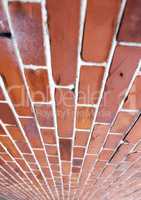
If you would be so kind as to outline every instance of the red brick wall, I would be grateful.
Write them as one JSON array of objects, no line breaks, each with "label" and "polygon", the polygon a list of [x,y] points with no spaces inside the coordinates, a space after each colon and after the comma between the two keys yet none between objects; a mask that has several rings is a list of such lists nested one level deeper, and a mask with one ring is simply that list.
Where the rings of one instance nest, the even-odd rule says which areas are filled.
[{"label": "red brick wall", "polygon": [[141,190],[141,136],[140,132],[141,124],[140,112],[141,108],[141,91],[140,87],[141,81],[140,63],[141,55],[141,0],[28,0],[0,0],[0,7],[0,196],[9,200],[91,200],[126,200],[135,199],[140,200]]}]

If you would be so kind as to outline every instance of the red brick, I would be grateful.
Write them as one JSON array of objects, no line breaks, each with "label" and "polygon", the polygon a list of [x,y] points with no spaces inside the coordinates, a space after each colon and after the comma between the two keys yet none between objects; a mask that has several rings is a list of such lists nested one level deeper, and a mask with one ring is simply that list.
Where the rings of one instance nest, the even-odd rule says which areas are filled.
[{"label": "red brick", "polygon": [[73,159],[73,166],[81,166],[83,161],[82,159]]},{"label": "red brick", "polygon": [[90,107],[81,107],[83,106],[79,107],[78,105],[77,110],[76,124],[76,128],[83,129],[89,129],[91,128],[94,117],[95,109]]},{"label": "red brick", "polygon": [[6,133],[2,126],[0,124],[0,135],[4,135],[2,136],[6,135]]},{"label": "red brick", "polygon": [[79,173],[81,169],[82,168],[76,167],[72,167],[72,173]]},{"label": "red brick", "polygon": [[95,175],[92,177],[97,177],[103,170],[105,166],[106,162],[107,161],[100,161],[98,160],[95,165],[94,170],[93,169],[92,175]]},{"label": "red brick", "polygon": [[16,161],[24,171],[29,171],[29,168],[26,163],[23,159],[16,159]]},{"label": "red brick", "polygon": [[41,9],[41,8],[40,4],[34,3],[29,3],[13,2],[9,2],[9,7],[12,24],[20,53],[24,64],[44,65],[45,65],[44,49],[43,44],[42,20]]},{"label": "red brick", "polygon": [[100,92],[104,71],[104,67],[86,66],[82,66],[80,72],[80,79],[78,95],[78,102],[82,104],[95,104],[97,103]]},{"label": "red brick", "polygon": [[0,86],[0,100],[5,100],[2,89],[1,88]]},{"label": "red brick", "polygon": [[122,138],[122,135],[119,135],[109,134],[107,138],[105,143],[104,148],[115,149],[117,147],[120,142]]},{"label": "red brick", "polygon": [[36,158],[40,164],[40,166],[47,166],[47,162],[44,150],[34,150],[34,151]]},{"label": "red brick", "polygon": [[86,146],[87,142],[88,142],[89,132],[81,131],[76,131],[75,141],[75,145],[80,146]]},{"label": "red brick", "polygon": [[74,120],[74,105],[75,101],[74,98],[74,94],[71,90],[67,89],[56,89],[55,93],[56,105],[57,113],[58,131],[60,137],[72,137],[73,132]]},{"label": "red brick", "polygon": [[141,77],[139,76],[137,76],[133,84],[127,97],[123,106],[125,107],[123,108],[130,109],[141,109],[141,87],[140,89],[141,81]]},{"label": "red brick", "polygon": [[108,133],[109,126],[107,125],[95,125],[92,135],[88,149],[88,153],[93,154],[98,154],[100,150],[104,143],[106,137]]},{"label": "red brick", "polygon": [[0,28],[0,33],[9,33],[10,32],[8,23],[5,11],[4,6],[2,0],[0,3],[0,21],[1,19]]},{"label": "red brick", "polygon": [[45,146],[47,154],[50,155],[56,155],[57,156],[58,155],[58,151],[56,146],[51,146],[47,145]]},{"label": "red brick", "polygon": [[42,145],[41,140],[39,134],[39,132],[36,125],[34,118],[20,118],[20,120],[26,135],[30,143],[33,148],[42,148]]},{"label": "red brick", "polygon": [[6,127],[10,134],[13,140],[18,141],[24,141],[25,140],[23,135],[21,131],[18,127],[14,126],[8,126]]},{"label": "red brick", "polygon": [[0,53],[1,57],[0,62],[0,73],[3,79],[5,85],[8,91],[8,93],[13,103],[18,114],[23,116],[24,115],[32,116],[32,112],[30,106],[29,99],[27,95],[27,92],[25,88],[21,73],[20,68],[16,55],[14,51],[14,48],[10,39],[5,39],[0,38]]},{"label": "red brick", "polygon": [[86,148],[80,147],[74,147],[73,149],[73,153],[74,159],[75,157],[78,158],[83,158],[84,157],[85,149]]},{"label": "red brick", "polygon": [[70,161],[71,159],[71,151],[72,147],[71,149],[72,144],[72,140],[68,139],[61,139],[59,140],[60,148],[61,160],[65,160]]},{"label": "red brick", "polygon": [[97,121],[104,122],[111,122],[115,116],[116,112],[123,97],[124,96],[130,82],[135,71],[140,58],[141,50],[140,48],[134,47],[121,46],[117,46],[114,56],[112,64],[110,69],[109,76],[107,80],[103,97],[100,105],[99,112],[97,117]]},{"label": "red brick", "polygon": [[24,158],[25,158],[27,162],[34,163],[35,163],[35,160],[32,154],[24,154]]},{"label": "red brick", "polygon": [[132,144],[136,144],[141,138],[140,130],[141,128],[141,118],[138,119],[140,120],[138,120],[130,131],[125,139],[126,141]]},{"label": "red brick", "polygon": [[113,165],[108,164],[108,166],[107,164],[104,170],[101,175],[102,178],[106,178],[107,177],[111,174],[112,174],[113,170],[115,169]]},{"label": "red brick", "polygon": [[104,149],[100,152],[99,159],[99,160],[106,161],[110,160],[111,157],[113,153],[113,150],[108,150]]},{"label": "red brick", "polygon": [[29,69],[25,69],[25,74],[29,87],[32,99],[35,102],[46,102],[51,100],[50,95],[49,82],[48,78],[48,74],[47,70],[39,69],[35,70]]},{"label": "red brick", "polygon": [[51,163],[55,164],[59,164],[59,162],[58,157],[53,157],[49,156],[48,158],[50,163],[53,164]]},{"label": "red brick", "polygon": [[45,127],[52,127],[54,126],[53,113],[52,107],[51,105],[41,104],[37,104],[33,107],[35,107],[35,109],[38,121],[40,126]]},{"label": "red brick", "polygon": [[28,144],[24,141],[16,141],[16,143],[22,153],[31,153],[31,149],[30,151]]},{"label": "red brick", "polygon": [[84,38],[82,54],[83,59],[89,61],[101,62],[106,61],[107,58],[109,53],[110,47],[111,49],[112,40],[114,33],[117,21],[117,18],[120,4],[121,0],[113,0],[112,2],[108,0],[96,1],[98,0],[89,0],[88,2],[87,9],[85,26],[84,31]]},{"label": "red brick", "polygon": [[[55,82],[59,85],[59,84],[66,85],[71,84],[75,82],[76,75],[77,55],[78,35],[79,31],[80,11],[80,0],[73,0],[69,1],[63,0],[58,4],[58,0],[47,0],[48,24],[50,33],[51,45],[51,53],[52,61],[53,77]],[[67,28],[67,33],[66,30],[66,26]]]},{"label": "red brick", "polygon": [[6,103],[0,103],[0,118],[3,122],[3,123],[7,124],[11,124],[16,125],[16,120],[8,104]]},{"label": "red brick", "polygon": [[128,0],[126,6],[125,13],[124,11],[124,16],[122,21],[121,26],[119,33],[118,38],[119,41],[136,42],[141,42],[141,30],[140,26],[141,12],[140,13],[141,2],[140,0],[136,0],[132,1],[133,0]]},{"label": "red brick", "polygon": [[120,133],[125,133],[125,131],[127,131],[129,127],[133,124],[136,119],[137,115],[137,113],[131,112],[132,113],[126,112],[119,112],[117,116],[116,120],[111,130],[111,132]]},{"label": "red brick", "polygon": [[70,174],[71,164],[70,162],[63,162],[61,163],[62,167],[62,171],[63,175],[69,175]]},{"label": "red brick", "polygon": [[55,131],[51,129],[41,129],[41,133],[43,138],[44,143],[47,144],[56,144],[56,140]]}]

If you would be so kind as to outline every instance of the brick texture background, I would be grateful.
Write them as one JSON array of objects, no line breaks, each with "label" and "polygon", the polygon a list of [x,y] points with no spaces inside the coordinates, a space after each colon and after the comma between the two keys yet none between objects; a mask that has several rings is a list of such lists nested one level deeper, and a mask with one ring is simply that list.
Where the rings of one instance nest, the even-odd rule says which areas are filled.
[{"label": "brick texture background", "polygon": [[0,197],[9,200],[117,200],[141,200],[141,194],[141,76],[141,0],[13,0],[0,0]]}]

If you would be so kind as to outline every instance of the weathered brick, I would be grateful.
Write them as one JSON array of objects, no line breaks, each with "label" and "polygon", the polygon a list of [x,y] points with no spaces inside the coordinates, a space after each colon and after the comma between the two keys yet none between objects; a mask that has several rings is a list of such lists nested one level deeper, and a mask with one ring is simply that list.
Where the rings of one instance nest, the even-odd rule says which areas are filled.
[{"label": "weathered brick", "polygon": [[40,126],[45,127],[53,127],[54,125],[53,112],[52,107],[51,105],[43,104],[36,104],[34,105],[35,109],[35,110],[39,124]]},{"label": "weathered brick", "polygon": [[141,50],[140,48],[134,47],[121,46],[117,46],[114,56],[112,64],[110,69],[109,76],[106,83],[105,88],[104,94],[100,105],[99,112],[97,116],[97,121],[104,122],[111,122],[115,116],[116,112],[123,97],[124,96],[128,86],[137,67],[140,58]]},{"label": "weathered brick", "polygon": [[18,114],[24,116],[22,115],[27,115],[31,116],[32,114],[31,108],[30,107],[30,103],[27,94],[22,77],[19,65],[11,40],[7,39],[1,39],[0,37],[0,53],[1,57],[0,62],[0,73],[3,79],[5,85],[8,91],[8,93],[13,103]]},{"label": "weathered brick", "polygon": [[88,142],[89,132],[81,131],[76,131],[75,141],[75,145],[78,146],[86,146],[87,142]]},{"label": "weathered brick", "polygon": [[56,106],[57,114],[58,132],[59,136],[62,137],[72,137],[73,133],[74,113],[74,94],[71,90],[67,89],[56,89],[55,94]]},{"label": "weathered brick", "polygon": [[92,125],[92,122],[94,117],[95,109],[90,107],[82,107],[78,106],[77,109],[76,125],[76,128],[83,129],[90,129]]},{"label": "weathered brick", "polygon": [[107,125],[95,125],[92,135],[91,140],[90,138],[90,143],[88,149],[88,153],[93,154],[98,154],[100,150],[104,143],[106,137],[108,133],[109,126]]},{"label": "weathered brick", "polygon": [[82,104],[92,104],[97,103],[100,92],[104,71],[104,67],[86,66],[82,66],[80,72],[80,79],[78,95],[78,102]]},{"label": "weathered brick", "polygon": [[56,144],[56,139],[54,130],[50,129],[41,129],[41,133],[43,138],[43,140],[45,144]]},{"label": "weathered brick", "polygon": [[94,0],[89,0],[88,2],[87,9],[85,26],[84,31],[84,37],[82,55],[83,59],[88,61],[103,62],[107,59],[112,42],[112,40],[114,33],[117,21],[117,18],[120,4],[121,0],[112,0],[114,1],[104,0],[100,1]]},{"label": "weathered brick", "polygon": [[72,141],[69,139],[60,139],[59,142],[60,146],[61,160],[65,160],[70,161],[71,159],[71,151]]},{"label": "weathered brick", "polygon": [[42,148],[42,145],[41,140],[39,134],[39,132],[36,125],[34,118],[20,118],[20,120],[26,135],[33,149],[34,148]]},{"label": "weathered brick", "polygon": [[111,132],[118,133],[123,133],[124,135],[125,131],[127,131],[129,127],[133,124],[137,117],[137,113],[131,112],[132,113],[126,112],[119,112],[117,116],[116,120],[113,126],[112,127]]},{"label": "weathered brick", "polygon": [[86,148],[80,147],[74,147],[73,149],[73,153],[74,159],[75,157],[78,158],[83,158],[84,157],[85,149]]},{"label": "weathered brick", "polygon": [[15,36],[22,59],[24,64],[44,65],[45,65],[44,49],[43,44],[42,20],[41,12],[41,8],[40,4],[34,3],[29,3],[13,2],[9,2],[9,9]]},{"label": "weathered brick", "polygon": [[126,6],[125,13],[124,11],[124,16],[122,21],[121,26],[119,33],[118,38],[119,41],[136,42],[141,42],[141,30],[140,26],[141,12],[140,14],[141,1],[139,0],[131,1],[133,0],[128,0]]},{"label": "weathered brick", "polygon": [[[78,39],[80,15],[80,0],[75,1],[77,0],[67,1],[63,0],[58,4],[58,0],[47,0],[48,23],[50,35],[51,44],[51,55],[52,61],[53,77],[56,84],[61,85],[59,84],[66,85],[71,84],[75,82],[76,75],[77,55],[77,49]],[[66,26],[67,28],[67,34],[66,31]]]},{"label": "weathered brick", "polygon": [[51,100],[50,97],[50,90],[49,85],[48,74],[47,70],[39,69],[35,70],[31,69],[25,69],[25,75],[27,80],[27,84],[28,83],[31,95],[33,101],[38,102],[46,102]]},{"label": "weathered brick", "polygon": [[52,155],[57,156],[58,154],[57,146],[53,146],[47,145],[45,146],[46,150],[46,151],[48,155]]}]

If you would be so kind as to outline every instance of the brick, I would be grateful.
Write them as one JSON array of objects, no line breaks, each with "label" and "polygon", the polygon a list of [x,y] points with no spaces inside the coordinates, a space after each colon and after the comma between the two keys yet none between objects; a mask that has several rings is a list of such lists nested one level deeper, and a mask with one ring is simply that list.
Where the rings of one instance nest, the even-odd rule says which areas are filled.
[{"label": "brick", "polygon": [[136,0],[133,2],[132,0],[128,0],[126,6],[123,19],[121,25],[119,33],[118,38],[119,41],[136,42],[141,42],[141,29],[139,25],[140,24],[140,20],[141,16],[140,9],[141,4],[140,0]]},{"label": "brick", "polygon": [[48,74],[47,70],[39,69],[35,70],[31,69],[25,69],[25,74],[27,82],[29,86],[30,91],[32,99],[35,102],[47,102],[51,100],[50,95],[49,83]]},{"label": "brick", "polygon": [[11,41],[11,40],[4,38],[0,38],[0,53],[1,57],[0,62],[0,73],[3,79],[5,85],[7,89],[9,95],[16,110],[19,115],[26,116],[32,116],[32,112],[30,106],[29,98],[28,98],[26,89],[24,85],[24,81],[23,81],[21,73],[20,68],[16,55],[14,51],[13,45]]},{"label": "brick", "polygon": [[17,162],[21,167],[24,171],[29,171],[29,168],[26,163],[23,159],[16,159]]},{"label": "brick", "polygon": [[72,137],[73,132],[74,120],[74,106],[75,102],[74,98],[74,94],[71,90],[67,89],[56,89],[55,94],[56,106],[57,114],[58,132],[60,137]]},{"label": "brick", "polygon": [[22,141],[16,141],[16,144],[19,148],[22,153],[31,153],[31,151],[27,143],[28,142]]},{"label": "brick", "polygon": [[83,161],[82,159],[73,159],[73,166],[81,166]]},{"label": "brick", "polygon": [[80,147],[74,147],[73,149],[73,153],[74,159],[75,157],[78,158],[83,158],[84,157],[85,149],[86,148]]},{"label": "brick", "polygon": [[125,131],[127,131],[129,127],[133,124],[137,117],[137,113],[131,112],[132,113],[126,112],[119,112],[117,116],[116,120],[113,126],[112,127],[111,132],[119,133],[123,133],[124,135]]},{"label": "brick", "polygon": [[69,175],[70,174],[71,164],[70,162],[63,162],[61,163],[62,167],[62,171],[63,175]]},{"label": "brick", "polygon": [[8,104],[6,103],[0,103],[0,119],[4,122],[2,123],[16,125],[16,120]]},{"label": "brick", "polygon": [[92,124],[92,122],[94,118],[95,109],[90,107],[84,107],[80,106],[82,107],[77,107],[77,111],[76,124],[76,128],[83,129],[90,129]]},{"label": "brick", "polygon": [[53,112],[52,107],[51,105],[41,104],[36,104],[35,106],[34,104],[35,110],[39,124],[41,127],[53,127],[54,125]]},{"label": "brick", "polygon": [[27,162],[34,163],[35,163],[35,160],[32,154],[24,154],[24,158],[25,158]]},{"label": "brick", "polygon": [[86,131],[82,132],[84,131],[76,131],[75,141],[75,145],[78,146],[86,146],[87,142],[88,142],[89,132],[84,132]]},{"label": "brick", "polygon": [[34,148],[42,148],[42,145],[41,140],[39,134],[39,132],[36,125],[34,118],[20,118],[20,120],[26,135],[33,149]]},{"label": "brick", "polygon": [[90,143],[88,149],[88,153],[93,154],[98,154],[100,150],[104,143],[106,137],[108,133],[109,126],[107,125],[95,125],[90,141]]},{"label": "brick", "polygon": [[120,142],[122,138],[122,135],[109,134],[104,145],[104,148],[113,149],[115,149],[118,145]]},{"label": "brick", "polygon": [[86,66],[82,66],[80,72],[80,80],[79,85],[78,98],[78,102],[82,104],[95,104],[97,103],[100,92],[104,71],[104,67]]},{"label": "brick", "polygon": [[108,150],[104,149],[100,152],[99,159],[99,160],[106,161],[110,160],[111,157],[113,153],[113,150]]},{"label": "brick", "polygon": [[18,141],[24,141],[25,140],[23,135],[20,129],[16,126],[8,126],[6,127],[10,134],[13,139],[13,140]]},{"label": "brick", "polygon": [[134,126],[130,131],[125,139],[125,140],[131,144],[136,144],[141,138],[140,132],[141,122],[141,118],[139,118],[139,119],[135,124]]},{"label": "brick", "polygon": [[19,50],[24,64],[45,65],[44,49],[43,44],[42,20],[41,12],[41,8],[40,4],[32,3],[11,2],[10,2],[9,1],[9,6],[10,14],[15,35]]},{"label": "brick", "polygon": [[50,163],[53,164],[51,163],[55,164],[59,164],[59,161],[57,157],[50,157],[52,156],[48,157]]},{"label": "brick", "polygon": [[56,144],[56,139],[54,130],[50,129],[41,129],[41,133],[43,138],[43,140],[45,144]]},{"label": "brick", "polygon": [[0,3],[0,22],[1,20],[0,27],[0,33],[9,33],[10,32],[8,23],[5,11],[4,6],[2,0]]},{"label": "brick", "polygon": [[0,135],[4,136],[5,134],[6,136],[6,133],[2,126],[0,124]]},{"label": "brick", "polygon": [[113,61],[110,69],[109,76],[106,83],[105,88],[104,94],[102,99],[97,117],[97,121],[102,122],[110,122],[114,119],[116,112],[128,86],[137,67],[140,57],[141,49],[136,47],[118,46],[117,45],[113,59]]},{"label": "brick", "polygon": [[75,173],[79,173],[81,169],[82,168],[76,167],[72,167],[72,172]]},{"label": "brick", "polygon": [[60,148],[61,160],[63,160],[70,161],[71,159],[71,151],[72,141],[69,139],[61,139],[59,140]]},{"label": "brick", "polygon": [[34,151],[36,158],[42,167],[43,166],[47,166],[47,162],[44,150],[34,150]]},{"label": "brick", "polygon": [[52,155],[57,156],[58,154],[57,146],[53,146],[45,145],[46,151],[48,155]]},{"label": "brick", "polygon": [[141,97],[140,94],[141,96],[141,91],[140,87],[141,81],[141,77],[139,76],[137,76],[132,86],[126,99],[125,100],[123,107],[127,109],[141,109],[141,100],[140,102]]},{"label": "brick", "polygon": [[86,17],[84,32],[84,39],[83,44],[82,55],[83,59],[89,61],[102,62],[106,61],[109,53],[110,47],[111,49],[112,40],[114,33],[117,21],[117,18],[120,4],[121,0],[112,0],[114,1],[110,2],[107,0],[99,1],[95,0],[91,0],[89,1],[88,1]]},{"label": "brick", "polygon": [[[48,22],[49,29],[50,33],[51,47],[51,57],[52,61],[53,77],[56,84],[61,85],[67,85],[71,84],[75,82],[76,75],[77,55],[78,34],[79,32],[80,10],[80,0],[76,1],[74,0],[70,1],[72,2],[63,0],[58,4],[57,0],[49,0],[45,2],[47,2]],[[66,27],[68,28],[66,34]],[[57,10],[57,12],[53,11]]]}]

